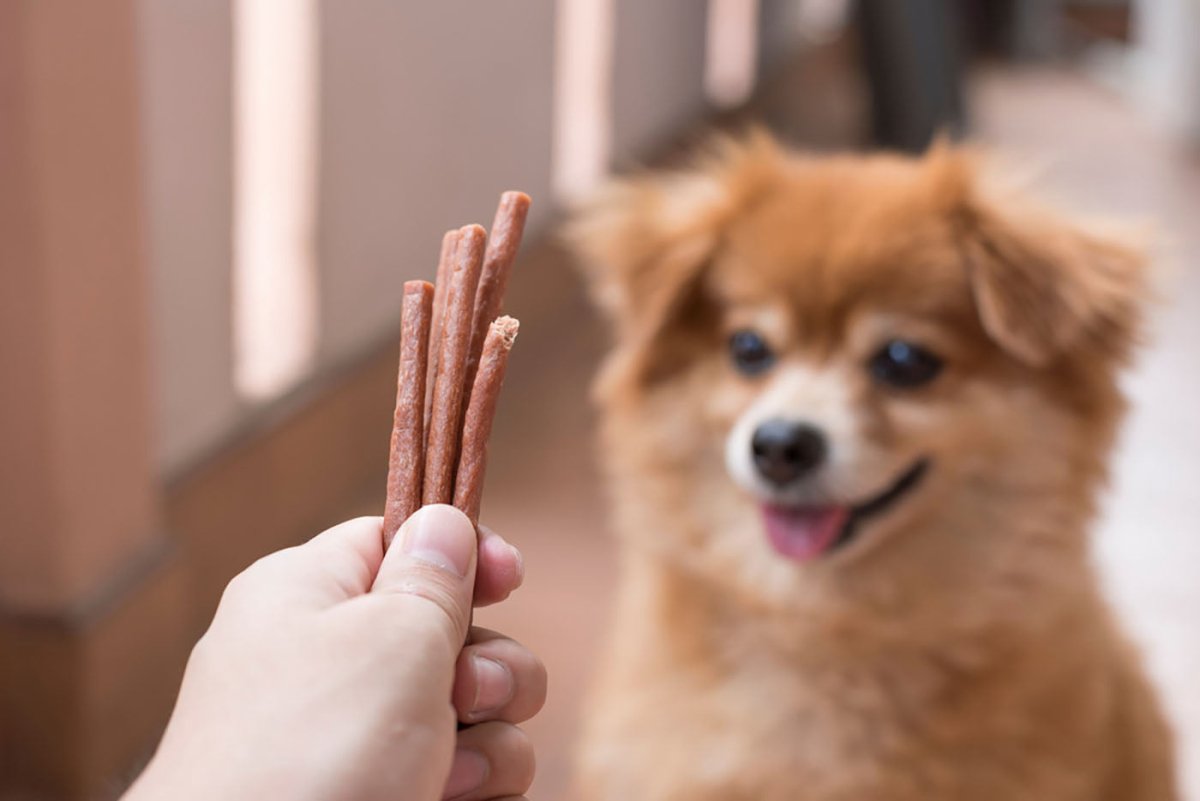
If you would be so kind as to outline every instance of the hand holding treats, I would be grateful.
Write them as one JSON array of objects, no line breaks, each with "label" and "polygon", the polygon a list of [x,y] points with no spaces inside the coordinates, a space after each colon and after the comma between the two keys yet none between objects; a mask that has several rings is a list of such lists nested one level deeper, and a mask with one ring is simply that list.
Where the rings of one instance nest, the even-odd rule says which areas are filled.
[{"label": "hand holding treats", "polygon": [[402,798],[414,801],[512,799],[529,789],[533,773],[533,747],[517,725],[537,712],[545,699],[546,673],[534,653],[501,634],[470,626],[471,606],[500,602],[522,583],[522,560],[516,549],[478,522],[487,440],[517,322],[497,315],[529,201],[521,193],[505,193],[490,244],[479,226],[468,226],[445,236],[438,288],[423,280],[405,283],[397,393],[384,520],[363,517],[332,528],[304,544],[265,556],[230,582],[211,626],[192,653],[174,713],[157,752],[125,801],[284,798]]}]

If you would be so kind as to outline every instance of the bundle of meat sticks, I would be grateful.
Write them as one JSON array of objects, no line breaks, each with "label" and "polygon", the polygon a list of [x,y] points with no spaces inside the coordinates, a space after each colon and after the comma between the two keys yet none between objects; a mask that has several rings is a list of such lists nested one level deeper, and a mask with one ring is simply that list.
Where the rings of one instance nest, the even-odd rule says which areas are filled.
[{"label": "bundle of meat sticks", "polygon": [[478,524],[489,437],[510,350],[517,334],[518,320],[500,314],[512,265],[520,243],[531,199],[522,192],[505,192],[500,198],[490,237],[480,225],[470,225],[444,234],[435,285],[418,279],[404,284],[397,396],[391,440],[383,534],[386,548],[403,522],[423,504],[451,503]]}]

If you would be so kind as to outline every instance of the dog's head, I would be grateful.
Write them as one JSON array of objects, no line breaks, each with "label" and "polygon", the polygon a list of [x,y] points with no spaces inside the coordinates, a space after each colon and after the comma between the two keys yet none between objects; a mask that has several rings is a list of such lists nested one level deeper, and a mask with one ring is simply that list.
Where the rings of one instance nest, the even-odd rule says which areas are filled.
[{"label": "dog's head", "polygon": [[1018,584],[1081,561],[1083,531],[1122,405],[1115,377],[1134,340],[1142,281],[1141,261],[1134,252],[1013,201],[1001,202],[982,191],[971,153],[941,145],[919,160],[895,156],[812,158],[785,152],[762,136],[729,145],[690,172],[636,178],[611,187],[580,215],[571,233],[587,264],[596,299],[615,324],[616,343],[596,387],[606,421],[605,446],[625,538],[769,603],[792,603],[817,586],[870,594],[878,602],[894,601],[936,583]]}]

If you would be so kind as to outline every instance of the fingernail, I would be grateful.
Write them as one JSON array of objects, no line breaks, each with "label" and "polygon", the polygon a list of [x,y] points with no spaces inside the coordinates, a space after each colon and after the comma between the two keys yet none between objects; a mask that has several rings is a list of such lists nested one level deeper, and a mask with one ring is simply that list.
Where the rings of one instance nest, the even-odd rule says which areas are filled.
[{"label": "fingernail", "polygon": [[443,795],[443,799],[454,799],[476,790],[482,786],[487,777],[490,767],[485,757],[479,752],[461,748],[456,750]]},{"label": "fingernail", "polygon": [[501,708],[511,700],[514,689],[513,677],[507,667],[498,661],[486,657],[474,656],[472,660],[472,668],[474,673],[476,690],[470,713],[471,718],[476,719]]},{"label": "fingernail", "polygon": [[520,550],[510,544],[509,547],[514,554],[517,568],[517,583],[519,587],[523,583],[525,576],[525,565],[523,556]]},{"label": "fingernail", "polygon": [[418,510],[404,524],[401,531],[402,552],[415,559],[432,564],[462,577],[467,576],[476,546],[476,534],[469,520],[461,511],[446,505],[431,505]]}]

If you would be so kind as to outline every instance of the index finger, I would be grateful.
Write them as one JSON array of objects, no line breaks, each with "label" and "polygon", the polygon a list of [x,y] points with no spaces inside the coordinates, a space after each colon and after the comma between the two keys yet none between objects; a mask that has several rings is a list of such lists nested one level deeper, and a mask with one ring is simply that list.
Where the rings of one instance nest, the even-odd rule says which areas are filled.
[{"label": "index finger", "polygon": [[361,517],[341,523],[321,533],[304,543],[263,556],[235,577],[226,589],[223,604],[246,596],[257,606],[267,603],[276,603],[289,608],[326,608],[368,592],[380,567],[383,555],[380,517]]},{"label": "index finger", "polygon": [[474,606],[483,607],[503,601],[522,584],[524,576],[524,565],[523,558],[519,551],[489,527],[478,525],[479,537],[478,562],[474,592]]}]

